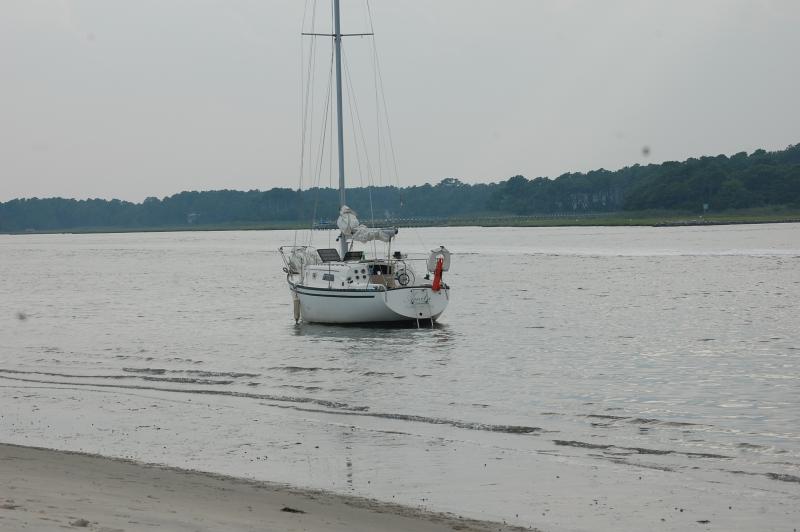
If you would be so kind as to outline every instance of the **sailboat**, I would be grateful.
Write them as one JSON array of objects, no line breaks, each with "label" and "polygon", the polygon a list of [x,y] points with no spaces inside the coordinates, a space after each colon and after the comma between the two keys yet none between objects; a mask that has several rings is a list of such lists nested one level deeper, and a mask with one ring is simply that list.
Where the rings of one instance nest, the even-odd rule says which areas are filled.
[{"label": "sailboat", "polygon": [[284,263],[283,268],[292,298],[295,322],[335,324],[362,324],[400,322],[435,322],[448,306],[451,289],[442,276],[450,269],[451,253],[443,246],[433,249],[427,257],[413,259],[400,251],[392,251],[392,246],[399,232],[396,227],[368,227],[360,222],[356,214],[346,203],[342,77],[342,38],[348,36],[364,36],[373,34],[343,34],[341,28],[339,0],[333,0],[333,34],[307,33],[302,34],[332,38],[335,58],[335,86],[337,126],[339,213],[336,225],[338,248],[318,248],[308,245],[289,245],[278,248]]}]

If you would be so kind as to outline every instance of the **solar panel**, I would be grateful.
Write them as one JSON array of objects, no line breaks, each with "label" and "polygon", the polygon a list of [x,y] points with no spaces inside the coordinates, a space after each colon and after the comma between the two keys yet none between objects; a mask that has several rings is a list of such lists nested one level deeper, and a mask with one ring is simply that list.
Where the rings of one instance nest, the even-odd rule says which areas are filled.
[{"label": "solar panel", "polygon": [[323,262],[339,262],[341,259],[339,254],[337,250],[333,248],[326,248],[322,249],[318,249],[317,251],[320,257]]}]

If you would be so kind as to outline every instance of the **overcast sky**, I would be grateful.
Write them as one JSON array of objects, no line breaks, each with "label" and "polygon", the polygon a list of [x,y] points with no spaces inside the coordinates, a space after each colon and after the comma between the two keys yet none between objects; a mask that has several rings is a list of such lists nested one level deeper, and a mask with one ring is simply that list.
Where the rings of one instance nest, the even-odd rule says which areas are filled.
[{"label": "overcast sky", "polygon": [[[800,1],[756,0],[605,0],[371,0],[392,128],[403,186],[456,177],[468,182],[491,182],[517,175],[555,177],[563,173],[765,148],[781,149],[800,140]],[[0,5],[0,202],[17,197],[96,197],[135,200],[190,190],[297,187],[300,146],[301,27],[305,0],[1,0]],[[344,31],[364,31],[363,0],[340,0],[349,15]],[[355,37],[344,43],[355,59],[368,41]],[[329,15],[328,0],[319,0],[322,14]]]}]

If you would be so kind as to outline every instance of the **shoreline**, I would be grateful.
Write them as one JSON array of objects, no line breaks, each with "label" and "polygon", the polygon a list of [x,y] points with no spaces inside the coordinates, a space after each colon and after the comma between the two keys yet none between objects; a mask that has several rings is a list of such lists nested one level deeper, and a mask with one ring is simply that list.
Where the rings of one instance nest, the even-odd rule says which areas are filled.
[{"label": "shoreline", "polygon": [[433,532],[453,530],[474,531],[520,531],[532,529],[473,519],[365,498],[217,474],[85,453],[0,443],[0,529],[17,530],[27,528],[43,531],[79,528],[90,530],[191,530],[212,531],[299,530],[321,532],[385,530],[389,532],[411,530]]},{"label": "shoreline", "polygon": [[[580,215],[576,217],[561,216],[557,217],[517,217],[461,219],[434,221],[427,220],[419,224],[397,224],[398,229],[445,227],[521,228],[578,227],[698,227],[736,225],[789,224],[800,223],[800,216],[771,217],[764,215],[736,215],[706,218],[686,215],[638,217],[612,216],[592,216]],[[202,226],[176,226],[120,228],[110,227],[84,228],[69,228],[48,230],[0,231],[0,235],[18,236],[23,235],[86,234],[157,233],[251,231],[309,230],[308,225],[286,223],[264,224],[226,224]]]}]

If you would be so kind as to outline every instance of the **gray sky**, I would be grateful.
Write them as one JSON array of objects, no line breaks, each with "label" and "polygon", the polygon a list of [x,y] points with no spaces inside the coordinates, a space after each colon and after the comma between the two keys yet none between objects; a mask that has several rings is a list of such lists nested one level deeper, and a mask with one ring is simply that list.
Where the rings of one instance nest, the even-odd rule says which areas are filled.
[{"label": "gray sky", "polygon": [[[800,141],[800,1],[718,0],[549,0],[371,0],[389,111],[403,186],[457,177],[469,182],[498,181],[516,174],[556,177],[562,173],[764,148],[780,149]],[[16,197],[115,197],[132,200],[189,190],[297,187],[300,155],[300,32],[304,0],[1,0],[0,5],[0,202]],[[344,31],[364,31],[363,0],[341,0],[349,14]],[[355,65],[368,40],[355,38],[345,42]],[[322,14],[327,14],[328,0],[320,0]],[[644,145],[652,149],[648,158],[641,153]]]}]

